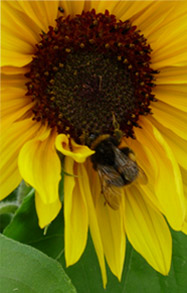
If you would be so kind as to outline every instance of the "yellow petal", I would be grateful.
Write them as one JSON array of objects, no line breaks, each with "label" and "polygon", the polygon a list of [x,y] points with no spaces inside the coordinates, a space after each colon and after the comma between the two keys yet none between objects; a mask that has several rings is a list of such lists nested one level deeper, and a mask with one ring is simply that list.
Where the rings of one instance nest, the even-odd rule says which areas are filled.
[{"label": "yellow petal", "polygon": [[25,65],[32,61],[32,55],[35,49],[35,45],[40,39],[39,35],[42,31],[48,31],[48,25],[55,25],[55,19],[57,18],[58,10],[58,1],[3,1],[2,4],[2,65],[12,65],[20,67]]},{"label": "yellow petal", "polygon": [[2,90],[1,99],[1,128],[8,127],[14,122],[22,117],[34,106],[34,102],[31,101],[31,98],[25,96],[25,90],[21,88],[16,88],[10,87],[3,91]]},{"label": "yellow petal", "polygon": [[129,139],[123,139],[123,141],[121,145],[120,146],[121,148],[127,146],[134,151],[136,158],[137,163],[140,168],[142,169],[145,174],[147,178],[147,183],[145,184],[141,184],[141,180],[137,179],[134,183],[135,184],[141,185],[141,187],[144,191],[147,198],[146,200],[147,200],[152,207],[157,209],[162,212],[162,208],[160,203],[156,195],[153,187],[156,181],[156,179],[158,175],[158,169],[157,162],[154,155],[150,150],[150,148],[144,144],[140,143],[137,139],[135,140],[131,138],[127,138]]},{"label": "yellow petal", "polygon": [[29,68],[27,66],[23,67],[7,66],[3,66],[1,69],[1,73],[5,74],[6,75],[15,75],[22,74],[22,75],[26,74],[29,70]]},{"label": "yellow petal", "polygon": [[[86,2],[90,3],[89,2],[91,1],[85,1],[84,0],[82,1],[59,1],[59,6],[60,6],[64,9],[64,13],[63,13],[65,17],[69,15],[74,16],[77,14],[81,14],[84,9],[84,8],[86,4]],[[59,16],[62,16],[61,12],[60,14],[59,12]]]},{"label": "yellow petal", "polygon": [[180,66],[182,67],[172,67],[162,68],[160,71],[160,72],[157,77],[156,84],[159,85],[165,85],[170,84],[174,85],[175,84],[187,84],[187,67],[183,66],[184,67]]},{"label": "yellow petal", "polygon": [[[181,19],[186,13],[186,6],[185,2],[181,1],[147,1],[147,9],[145,9],[132,18],[133,24],[137,25],[142,32],[148,40],[148,41],[154,49],[160,47],[164,47],[163,43],[168,36],[172,38],[174,37],[172,35],[176,28],[180,28],[182,36],[182,26],[180,25],[171,30],[169,26],[172,26],[172,22],[177,20],[182,23]],[[136,0],[137,5],[141,6],[142,6],[142,1],[140,5]],[[165,37],[159,38],[162,33]],[[168,30],[170,32],[168,35]],[[169,66],[172,64],[170,62]]]},{"label": "yellow petal", "polygon": [[73,174],[77,176],[77,165],[72,158],[68,157],[65,160],[65,168],[67,173],[73,176],[64,175],[64,209],[65,231],[65,258],[67,266],[71,265],[78,261],[82,254],[85,248],[87,240],[88,230],[88,215],[87,204],[85,198],[86,194],[83,188],[82,180],[85,178],[80,177],[74,177]]},{"label": "yellow petal", "polygon": [[[158,30],[163,24],[164,20],[169,13],[174,10],[174,6],[172,5],[167,5],[170,4],[165,1],[165,2],[160,3],[160,1],[143,1],[144,5],[147,4],[147,8],[142,11],[141,11],[136,15],[132,17],[133,23],[133,24],[137,25],[139,29],[143,32],[146,37],[151,37],[157,29]],[[136,5],[141,7],[142,5],[142,1],[140,6],[139,1],[136,1]],[[149,43],[150,41],[152,39],[149,39]]]},{"label": "yellow petal", "polygon": [[[181,231],[187,235],[187,212],[186,213],[186,215],[184,223]],[[185,203],[186,211],[187,211],[187,186],[186,184],[184,188],[185,192]]]},{"label": "yellow petal", "polygon": [[49,26],[55,26],[56,23],[55,20],[57,18],[58,12],[59,1],[48,1],[42,0],[44,1],[19,1],[18,0],[20,8],[16,5],[18,9],[32,20],[34,24],[38,27],[37,31],[38,35],[42,30],[46,32],[47,31]]},{"label": "yellow petal", "polygon": [[[25,90],[25,94],[27,89],[26,88],[25,83],[28,81],[24,75],[24,71],[20,72],[15,72],[19,70],[13,69],[12,74],[7,73],[7,70],[4,69],[1,76],[1,86],[3,90],[8,90],[9,87],[21,88],[21,89]],[[6,68],[8,67],[4,67],[2,68]]]},{"label": "yellow petal", "polygon": [[177,135],[186,140],[187,140],[187,133],[186,129],[187,121],[187,117],[186,113],[168,105],[160,101],[156,101],[158,102],[152,104],[152,108],[153,116],[157,121],[167,128],[171,130]]},{"label": "yellow petal", "polygon": [[54,130],[49,136],[42,141],[35,139],[27,142],[23,147],[20,152],[18,162],[20,172],[24,180],[32,186],[33,186],[38,193],[43,203],[47,204],[54,203],[58,198],[58,188],[59,182],[61,178],[61,165],[60,160],[56,152],[54,145],[55,140],[56,136],[56,132]]},{"label": "yellow petal", "polygon": [[163,134],[164,138],[172,150],[177,161],[184,169],[187,169],[187,156],[186,152],[187,148],[187,141],[178,136],[173,132],[162,125],[152,117],[150,117],[150,119],[152,122],[157,128]]},{"label": "yellow petal", "polygon": [[[96,207],[98,221],[104,249],[104,251],[108,265],[113,273],[118,279],[120,282],[124,263],[126,243],[124,228],[124,208],[122,204],[118,210],[113,210],[105,201],[104,197],[100,193],[100,197],[98,199]],[[123,204],[123,199],[122,202]]]},{"label": "yellow petal", "polygon": [[138,140],[144,148],[144,145],[150,149],[150,151],[155,158],[157,163],[158,170],[156,180],[154,185],[155,193],[159,201],[162,208],[163,212],[173,229],[180,230],[184,220],[184,216],[185,212],[184,207],[184,199],[182,183],[180,171],[178,165],[174,156],[171,150],[168,145],[159,132],[147,119],[143,119],[139,121],[143,129],[135,129],[135,133]]},{"label": "yellow petal", "polygon": [[86,159],[88,157],[95,153],[95,152],[90,149],[86,146],[80,145],[69,139],[67,135],[63,134],[61,134],[57,136],[55,145],[56,145],[57,150],[61,152],[64,155],[73,158],[73,160],[74,160],[79,163],[83,163]]},{"label": "yellow petal", "polygon": [[[20,39],[24,40],[27,44],[34,48],[34,46],[39,40],[40,39],[39,34],[40,31],[35,22],[34,22],[30,19],[29,14],[24,13],[23,9],[21,9],[19,1],[3,1],[2,4],[2,26],[4,33],[6,32],[9,36],[9,38],[11,38],[19,42]],[[16,3],[11,3],[11,2],[15,2]]]},{"label": "yellow petal", "polygon": [[[78,172],[78,176],[83,178],[82,179],[82,187],[84,190],[86,196],[85,197],[87,204],[89,215],[88,214],[89,220],[89,225],[92,238],[95,248],[96,252],[99,262],[102,275],[104,289],[106,286],[107,278],[105,264],[103,247],[97,217],[96,211],[93,200],[90,190],[90,186],[87,173],[85,168],[83,164],[79,164]],[[93,181],[92,184],[94,184]]]},{"label": "yellow petal", "polygon": [[186,100],[187,92],[187,86],[184,84],[171,84],[169,85],[158,85],[154,90],[153,94],[155,94],[156,98],[165,103],[166,104],[168,104],[173,107],[182,111],[187,112],[187,98]]},{"label": "yellow petal", "polygon": [[[133,20],[138,14],[142,14],[142,13],[150,4],[150,2],[148,1],[141,1],[141,6],[139,2],[140,1],[107,1],[106,0],[107,4],[105,2],[105,8],[107,5],[107,10],[108,8],[108,3],[113,2],[114,2],[114,4],[110,11],[111,13],[116,15],[117,18],[122,20],[123,21],[130,19]],[[99,1],[102,2],[104,1]]]},{"label": "yellow petal", "polygon": [[[91,192],[94,204],[96,206],[97,201],[100,196],[101,192],[101,181],[98,175],[98,172],[93,169],[93,165],[91,161],[92,160],[87,160],[85,163],[86,168],[89,179]],[[93,183],[94,181],[94,185]]]},{"label": "yellow petal", "polygon": [[61,203],[59,199],[53,202],[48,204],[44,203],[37,192],[35,192],[35,203],[37,215],[38,215],[39,223],[40,228],[43,228],[49,224],[55,219],[59,212],[61,208]]},{"label": "yellow petal", "polygon": [[137,21],[138,26],[142,31],[148,39],[149,44],[150,43],[153,50],[152,54],[152,58],[153,68],[158,68],[170,66],[174,66],[187,65],[186,60],[186,45],[187,41],[186,30],[186,17],[187,7],[185,1],[153,1],[156,3],[150,7],[149,12],[149,21],[145,20],[147,16],[148,10],[142,16],[142,20]]},{"label": "yellow petal", "polygon": [[183,231],[186,235],[187,233],[187,169],[181,168],[180,168],[183,181],[183,185],[185,200],[185,205],[186,211],[184,224],[182,228],[182,233]]},{"label": "yellow petal", "polygon": [[172,241],[169,229],[164,219],[161,214],[150,207],[144,200],[137,188],[132,186],[126,190],[125,213],[125,224],[127,236],[129,240],[133,246],[147,261],[154,269],[158,271],[164,275],[167,275],[169,271],[171,262],[172,245]]},{"label": "yellow petal", "polygon": [[0,171],[1,175],[0,177],[1,199],[5,198],[8,195],[18,186],[21,180],[21,176],[18,169],[18,165],[17,161],[20,150],[25,143],[29,140],[45,131],[45,127],[41,126],[41,124],[34,122],[30,119],[25,120],[14,123],[8,128],[1,134],[0,151],[1,156],[0,165]]},{"label": "yellow petal", "polygon": [[109,11],[111,14],[114,8],[118,3],[118,1],[90,1],[90,9],[95,9],[96,11],[96,13],[104,13],[106,9],[109,10]]},{"label": "yellow petal", "polygon": [[186,57],[187,57],[187,47],[186,24],[186,15],[182,16],[177,18],[170,22],[166,26],[162,26],[159,30],[157,30],[154,34],[155,41],[151,41],[151,46],[153,50],[152,55],[152,59],[153,67],[156,68],[171,66],[185,66],[187,65]]},{"label": "yellow petal", "polygon": [[[2,31],[1,40],[2,48],[1,55],[2,53],[1,64],[2,66],[6,66],[11,65],[20,67],[24,65],[29,63],[32,59],[32,55],[34,48],[34,46],[37,42],[33,39],[31,35],[29,36],[29,30],[24,31],[25,25],[22,20],[22,24],[18,25],[18,21],[19,17],[16,18],[17,14],[17,9],[13,10],[11,7],[10,1],[2,1],[2,19],[1,21],[2,25],[1,27]],[[31,37],[31,44],[29,41],[26,36]],[[19,19],[22,19],[21,15]],[[32,43],[33,40],[33,45]]]},{"label": "yellow petal", "polygon": [[182,232],[186,234],[187,236],[187,219],[184,223],[182,230]]}]

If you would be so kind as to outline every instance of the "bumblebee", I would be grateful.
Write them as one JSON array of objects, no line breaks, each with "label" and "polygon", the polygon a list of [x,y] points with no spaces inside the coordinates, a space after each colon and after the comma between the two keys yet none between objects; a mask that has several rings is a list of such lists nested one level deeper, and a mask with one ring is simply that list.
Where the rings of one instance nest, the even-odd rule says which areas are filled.
[{"label": "bumblebee", "polygon": [[123,187],[130,184],[140,177],[143,179],[141,183],[145,184],[148,181],[144,172],[138,165],[136,161],[134,152],[128,147],[125,147],[120,149],[118,148],[120,141],[116,138],[109,135],[101,135],[93,142],[91,148],[95,150],[95,154],[91,155],[91,160],[94,168],[98,173],[101,183],[101,193],[103,194],[106,201],[112,209],[116,210],[119,208],[122,194],[123,194],[121,187]]}]

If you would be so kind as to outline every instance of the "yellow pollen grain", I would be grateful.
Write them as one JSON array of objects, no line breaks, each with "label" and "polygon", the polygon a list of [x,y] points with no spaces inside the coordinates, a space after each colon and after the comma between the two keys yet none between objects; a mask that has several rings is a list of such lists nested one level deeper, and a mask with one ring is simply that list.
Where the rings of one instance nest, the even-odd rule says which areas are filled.
[{"label": "yellow pollen grain", "polygon": [[129,63],[127,62],[129,61],[125,58],[123,62],[125,64]]},{"label": "yellow pollen grain", "polygon": [[51,79],[49,82],[52,84],[54,84],[54,79]]},{"label": "yellow pollen grain", "polygon": [[92,44],[94,44],[95,40],[94,42],[94,39],[89,39],[89,43]]},{"label": "yellow pollen grain", "polygon": [[65,50],[68,54],[69,52],[70,54],[71,50],[70,48],[66,48]]},{"label": "yellow pollen grain", "polygon": [[131,117],[134,118],[137,116],[134,114],[132,114]]},{"label": "yellow pollen grain", "polygon": [[127,122],[127,125],[131,125],[131,121],[129,119]]},{"label": "yellow pollen grain", "polygon": [[62,68],[64,67],[64,64],[60,63],[59,62],[59,67]]},{"label": "yellow pollen grain", "polygon": [[53,96],[49,99],[52,101],[56,100],[55,99],[55,97]]},{"label": "yellow pollen grain", "polygon": [[111,46],[108,44],[109,43],[105,44],[105,48],[109,48]]},{"label": "yellow pollen grain", "polygon": [[121,61],[122,59],[121,55],[120,57],[119,55],[117,58],[118,61]]},{"label": "yellow pollen grain", "polygon": [[95,19],[93,22],[94,25],[97,25],[98,23],[97,19],[96,21]]},{"label": "yellow pollen grain", "polygon": [[132,69],[132,65],[130,65],[129,64],[128,69]]},{"label": "yellow pollen grain", "polygon": [[81,43],[80,46],[80,48],[84,48],[85,47],[84,43]]},{"label": "yellow pollen grain", "polygon": [[53,47],[54,50],[58,50],[59,49],[59,45],[58,47],[57,45]]},{"label": "yellow pollen grain", "polygon": [[136,158],[134,154],[133,153],[129,153],[128,157],[133,161],[135,162],[136,160]]}]

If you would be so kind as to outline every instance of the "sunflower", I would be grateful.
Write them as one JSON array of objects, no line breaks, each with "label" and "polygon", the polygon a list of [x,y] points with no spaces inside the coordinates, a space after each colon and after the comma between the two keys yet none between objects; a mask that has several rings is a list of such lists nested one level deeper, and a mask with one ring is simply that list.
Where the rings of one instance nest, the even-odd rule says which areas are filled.
[{"label": "sunflower", "polygon": [[[43,228],[56,218],[63,204],[65,224],[65,257],[67,267],[78,261],[85,248],[89,228],[101,269],[104,287],[106,283],[105,258],[114,275],[120,280],[124,263],[126,242],[126,236],[134,248],[140,253],[154,269],[165,275],[169,273],[172,250],[172,240],[166,220],[173,229],[187,233],[187,226],[185,184],[187,166],[186,153],[186,134],[187,32],[186,22],[187,6],[186,2],[168,1],[19,1],[2,1],[2,108],[1,125],[2,129],[1,142],[1,200],[7,196],[24,180],[35,189],[35,204],[40,227]],[[59,194],[59,185],[62,173],[64,177],[64,198],[62,203]],[[129,163],[131,167],[120,166],[120,157],[123,162]],[[141,181],[141,171],[146,180]]]}]

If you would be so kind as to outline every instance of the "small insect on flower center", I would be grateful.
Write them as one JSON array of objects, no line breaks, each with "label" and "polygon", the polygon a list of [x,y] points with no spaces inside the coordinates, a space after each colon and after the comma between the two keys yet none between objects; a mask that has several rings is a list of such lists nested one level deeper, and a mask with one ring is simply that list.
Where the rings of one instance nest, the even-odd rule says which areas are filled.
[{"label": "small insect on flower center", "polygon": [[116,19],[116,17],[108,12],[96,14],[95,9],[90,12],[85,12],[72,18],[70,16],[66,17],[61,16],[56,21],[56,27],[49,27],[49,31],[41,34],[41,40],[36,46],[36,50],[33,60],[30,64],[30,71],[25,75],[30,80],[26,83],[28,90],[27,95],[30,95],[35,103],[32,111],[34,115],[33,119],[38,121],[47,122],[49,127],[57,129],[58,133],[62,133],[69,134],[76,142],[90,145],[90,136],[108,134],[113,136],[115,129],[114,118],[125,137],[133,136],[133,127],[138,125],[138,121],[139,115],[146,115],[150,113],[150,102],[155,100],[152,91],[154,76],[157,72],[150,68],[150,55],[151,49],[145,38],[128,20],[124,22]]}]

